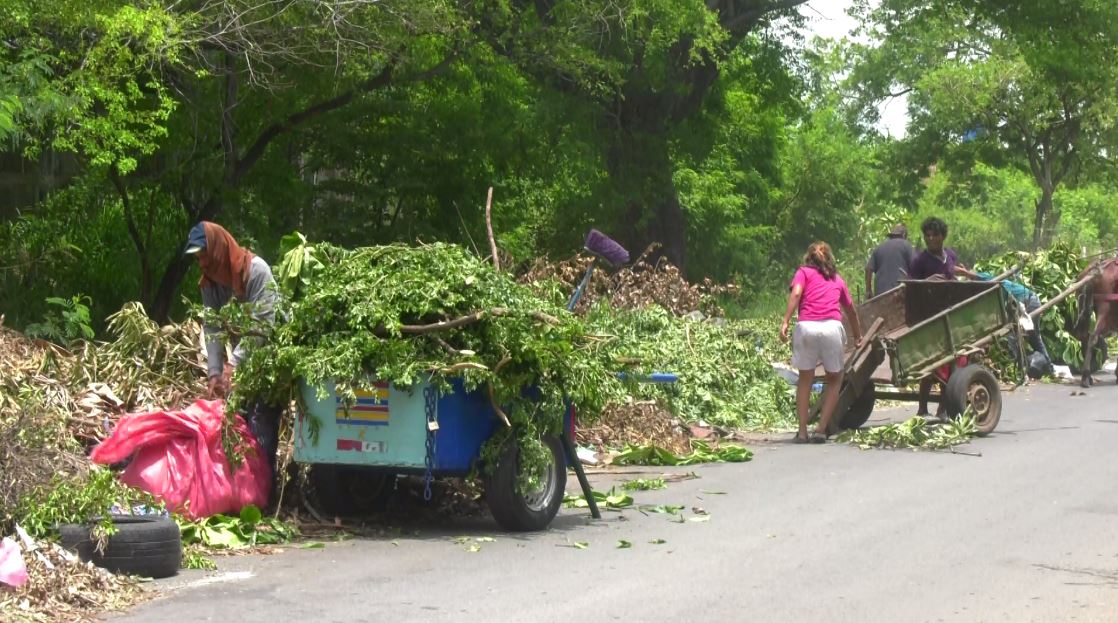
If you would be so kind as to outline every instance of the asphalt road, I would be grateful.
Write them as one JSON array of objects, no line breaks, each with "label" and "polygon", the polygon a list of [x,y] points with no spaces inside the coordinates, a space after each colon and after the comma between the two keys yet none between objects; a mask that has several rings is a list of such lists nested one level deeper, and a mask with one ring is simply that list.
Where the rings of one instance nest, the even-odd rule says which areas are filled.
[{"label": "asphalt road", "polygon": [[[142,623],[157,621],[387,621],[534,622],[609,621],[1118,621],[1118,391],[1111,378],[1079,397],[1071,386],[1034,386],[1007,396],[1001,424],[995,434],[959,448],[961,452],[863,451],[844,445],[755,444],[753,462],[694,467],[699,478],[671,483],[666,490],[635,493],[638,504],[684,504],[684,523],[674,523],[666,515],[626,510],[592,522],[583,510],[563,509],[549,532],[523,535],[501,534],[488,518],[460,519],[393,539],[353,539],[317,549],[289,548],[281,554],[220,558],[218,572],[185,572],[176,579],[154,585],[162,596],[110,621]],[[635,474],[593,475],[598,490]],[[694,505],[707,510],[709,521],[691,521]],[[475,552],[452,537],[470,535]],[[633,544],[619,550],[619,539]]]}]

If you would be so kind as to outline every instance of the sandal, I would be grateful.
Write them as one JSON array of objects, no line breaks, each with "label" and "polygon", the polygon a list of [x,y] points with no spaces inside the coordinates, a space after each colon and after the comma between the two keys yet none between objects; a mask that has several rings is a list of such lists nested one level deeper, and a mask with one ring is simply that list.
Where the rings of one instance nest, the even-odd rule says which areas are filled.
[{"label": "sandal", "polygon": [[797,434],[793,437],[792,443],[797,444],[805,444],[809,443],[809,438],[805,436],[801,436]]},{"label": "sandal", "polygon": [[810,438],[810,442],[814,444],[821,444],[825,443],[827,439],[827,435],[819,432],[812,432]]}]

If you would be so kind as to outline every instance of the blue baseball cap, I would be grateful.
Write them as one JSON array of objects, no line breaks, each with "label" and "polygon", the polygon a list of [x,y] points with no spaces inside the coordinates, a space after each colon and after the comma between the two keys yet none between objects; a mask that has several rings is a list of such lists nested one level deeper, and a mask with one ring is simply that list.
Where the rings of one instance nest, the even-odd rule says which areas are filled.
[{"label": "blue baseball cap", "polygon": [[206,236],[203,223],[199,222],[191,229],[188,238],[188,242],[184,254],[194,254],[206,249]]}]

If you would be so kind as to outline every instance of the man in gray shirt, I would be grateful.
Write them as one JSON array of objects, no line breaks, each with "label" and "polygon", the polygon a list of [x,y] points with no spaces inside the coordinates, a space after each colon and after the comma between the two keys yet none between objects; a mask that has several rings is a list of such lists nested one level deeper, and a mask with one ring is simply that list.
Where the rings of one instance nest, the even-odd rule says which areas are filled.
[{"label": "man in gray shirt", "polygon": [[907,229],[902,223],[893,227],[889,234],[887,239],[874,249],[865,267],[865,283],[867,295],[871,297],[880,295],[896,287],[901,279],[907,278],[907,270],[915,255],[914,248],[907,238]]},{"label": "man in gray shirt", "polygon": [[[274,320],[276,296],[276,287],[270,267],[265,261],[237,244],[229,232],[219,225],[204,221],[195,225],[190,232],[186,253],[194,256],[204,274],[199,283],[204,307],[218,311],[233,299],[248,306],[253,319],[271,324]],[[230,376],[232,371],[245,357],[246,340],[238,340],[234,347],[230,362],[225,362],[225,348],[220,337],[220,327],[208,325],[204,328],[206,339],[210,398],[225,398],[230,389]],[[247,343],[259,343],[260,338],[251,338]]]},{"label": "man in gray shirt", "polygon": [[[191,229],[185,253],[195,257],[203,275],[199,283],[204,307],[216,310],[220,309],[233,300],[245,305],[254,319],[270,324],[274,322],[277,293],[276,286],[270,267],[265,261],[239,245],[229,232],[215,223],[201,221]],[[262,340],[258,337],[241,339],[236,342],[229,362],[225,361],[225,347],[221,339],[219,326],[205,325],[205,331],[208,365],[210,398],[226,398],[231,389],[231,371],[246,357],[246,349]],[[249,403],[245,419],[275,474],[279,419],[282,410],[258,398]]]}]

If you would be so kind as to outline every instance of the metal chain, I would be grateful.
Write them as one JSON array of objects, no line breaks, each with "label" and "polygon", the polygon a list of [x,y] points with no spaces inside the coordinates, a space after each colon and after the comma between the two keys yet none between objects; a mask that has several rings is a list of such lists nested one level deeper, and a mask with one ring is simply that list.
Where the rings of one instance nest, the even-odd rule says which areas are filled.
[{"label": "metal chain", "polygon": [[426,446],[424,488],[424,501],[430,501],[432,496],[431,487],[434,458],[436,454],[436,433],[439,429],[437,418],[437,391],[433,385],[428,384],[424,389],[426,424]]}]

